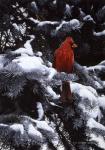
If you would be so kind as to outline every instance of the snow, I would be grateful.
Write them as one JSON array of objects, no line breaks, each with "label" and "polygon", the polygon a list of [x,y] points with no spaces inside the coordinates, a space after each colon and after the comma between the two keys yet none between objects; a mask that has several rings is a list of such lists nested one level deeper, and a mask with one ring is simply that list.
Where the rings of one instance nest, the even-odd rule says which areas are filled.
[{"label": "snow", "polygon": [[98,70],[102,70],[104,67],[105,69],[105,67],[100,65],[95,65],[97,66],[91,66],[86,69],[89,70],[93,70],[97,69]]},{"label": "snow", "polygon": [[87,106],[81,103],[79,103],[78,107],[82,109],[83,113],[88,117],[97,118],[97,116],[99,121],[101,117],[101,113],[100,110],[98,106],[96,106],[92,108],[92,106]]},{"label": "snow", "polygon": [[57,71],[53,68],[49,68],[49,74],[47,79],[50,80],[54,77],[54,75],[58,74],[57,73]]},{"label": "snow", "polygon": [[54,130],[44,121],[39,121],[35,120],[37,128],[40,129],[47,131],[45,132],[50,132],[54,133]]},{"label": "snow", "polygon": [[105,36],[105,30],[104,30],[100,32],[97,32],[93,31],[93,35],[98,37],[101,36]]},{"label": "snow", "polygon": [[28,19],[32,21],[36,24],[38,24],[40,21],[31,17],[31,18]]},{"label": "snow", "polygon": [[43,22],[39,22],[38,26],[43,26],[47,24],[54,25],[58,23],[58,22],[46,21],[41,21]]},{"label": "snow", "polygon": [[66,3],[65,15],[71,16],[71,7],[67,4]]},{"label": "snow", "polygon": [[84,17],[83,20],[86,21],[92,21],[94,24],[95,22],[91,16],[92,15],[88,15]]},{"label": "snow", "polygon": [[25,8],[21,7],[19,8],[22,13],[26,12],[25,11]]},{"label": "snow", "polygon": [[61,96],[59,95],[57,95],[50,86],[46,86],[48,87],[46,89],[49,94],[50,92],[50,96],[51,95],[53,99],[57,99]]},{"label": "snow", "polygon": [[41,133],[37,130],[35,128],[32,124],[29,124],[28,130],[28,134],[33,137],[36,137],[37,135],[37,138],[43,139],[43,137]]},{"label": "snow", "polygon": [[[82,85],[78,83],[73,83],[72,82],[71,87],[72,92],[77,93],[78,93],[81,98],[86,99],[87,98],[91,101],[95,100],[96,102],[96,98],[95,93],[97,96],[96,90],[91,87]],[[93,93],[94,93],[94,94],[93,95]]]},{"label": "snow", "polygon": [[56,21],[39,21],[33,18],[30,18],[28,19],[32,21],[40,27],[46,25],[46,24],[55,25],[59,23]]},{"label": "snow", "polygon": [[92,133],[91,135],[90,133],[90,139],[91,137],[90,141],[94,141],[97,142],[98,146],[99,147],[103,149],[104,150],[105,148],[105,142],[103,137],[99,135],[98,136]]},{"label": "snow", "polygon": [[37,6],[35,2],[33,2],[35,1],[31,2],[31,6],[35,7],[36,9]]},{"label": "snow", "polygon": [[[101,113],[99,107],[98,96],[96,90],[89,86],[85,86],[78,83],[72,83],[71,85],[71,89],[73,93],[76,93],[80,96],[81,100],[78,105],[82,110],[88,117],[97,118],[97,116],[99,120],[101,117]],[[88,101],[88,104],[84,102],[87,101]]]},{"label": "snow", "polygon": [[97,71],[105,70],[105,63],[104,65],[105,62],[104,61],[94,66],[87,67],[88,72],[89,71],[94,71],[92,72]]},{"label": "snow", "polygon": [[38,8],[35,2],[33,2],[35,1],[31,2],[31,7],[33,12],[36,13],[38,12]]},{"label": "snow", "polygon": [[20,48],[16,50],[11,53],[20,54],[25,53],[31,55],[33,55],[33,51],[30,50],[32,49]]},{"label": "snow", "polygon": [[[50,105],[60,108],[64,108],[61,106],[57,105],[53,102],[50,102]],[[60,95],[59,96],[60,98]]]},{"label": "snow", "polygon": [[43,61],[42,58],[35,56],[30,56],[26,54],[23,53],[21,56],[17,57],[13,60],[12,61],[12,62],[17,64],[23,71],[27,73],[30,72],[39,73],[39,75],[46,75],[47,78],[45,78],[49,81],[53,78],[54,74],[55,76],[57,72],[54,68],[45,66]]},{"label": "snow", "polygon": [[79,8],[80,10],[80,14],[82,19],[87,15],[81,10],[83,9]]},{"label": "snow", "polygon": [[[72,30],[79,29],[80,28],[80,23],[79,20],[76,19],[73,19],[67,22],[66,21],[62,21],[62,23],[58,27],[56,27],[56,31],[59,31],[60,29],[62,29],[63,26],[65,25],[68,25],[70,31],[71,28]],[[66,28],[67,28],[67,27]],[[67,29],[66,30],[67,30]]]},{"label": "snow", "polygon": [[17,24],[15,23],[12,24],[15,29],[19,31],[20,30]]},{"label": "snow", "polygon": [[86,86],[86,87],[91,93],[97,97],[98,97],[98,95],[95,89],[90,86]]},{"label": "snow", "polygon": [[[98,146],[101,148],[105,148],[105,141],[103,137],[102,135],[101,137],[101,134],[94,135],[96,134],[93,132],[89,134],[89,138],[91,142],[93,142],[91,141],[97,142]],[[87,127],[89,127],[90,131],[92,129],[96,129],[100,131],[101,129],[104,133],[105,131],[105,126],[98,122],[92,118],[89,118],[87,122]]]},{"label": "snow", "polygon": [[47,65],[48,67],[52,67],[52,63],[48,61],[47,60]]},{"label": "snow", "polygon": [[73,19],[70,21],[70,25],[73,30],[78,29],[79,29],[81,25],[80,24],[79,20],[75,19]]},{"label": "snow", "polygon": [[8,127],[8,125],[1,123],[0,122],[0,126],[4,127]]},{"label": "snow", "polygon": [[24,48],[19,48],[12,52],[12,53],[19,54],[25,54],[25,53],[29,55],[33,55],[32,56],[34,55],[32,47],[30,43],[34,40],[35,37],[32,35],[30,35],[30,37],[31,39],[26,41],[25,45],[24,43]]},{"label": "snow", "polygon": [[105,60],[101,62],[100,61],[99,65],[105,65]]},{"label": "snow", "polygon": [[18,131],[22,134],[24,134],[24,128],[22,124],[14,124],[10,126],[10,128],[18,132]]},{"label": "snow", "polygon": [[80,97],[83,97],[84,99],[88,97],[90,99],[88,100],[92,100],[91,101],[96,99],[96,97],[88,90],[84,88],[82,88],[79,92]]},{"label": "snow", "polygon": [[105,126],[104,126],[96,121],[92,118],[91,118],[87,121],[87,125],[90,129],[95,128],[100,129],[105,131]]},{"label": "snow", "polygon": [[99,106],[103,108],[104,110],[105,108],[105,95],[102,95],[102,96],[98,98]]},{"label": "snow", "polygon": [[100,89],[102,88],[101,84],[97,81],[95,81],[95,86]]},{"label": "snow", "polygon": [[47,144],[43,144],[43,146],[42,144],[39,150],[48,150],[48,145]]},{"label": "snow", "polygon": [[54,4],[56,4],[56,0],[54,0],[53,3]]},{"label": "snow", "polygon": [[[25,35],[26,31],[26,23],[25,22],[21,25],[22,24],[18,25],[18,26],[20,30],[22,35]],[[28,14],[26,13],[22,15],[26,16]],[[20,19],[21,19],[21,18],[20,17]]]},{"label": "snow", "polygon": [[54,133],[54,129],[51,128],[46,121],[43,121],[35,120],[27,116],[24,116],[24,118],[25,118],[32,121],[32,122],[36,124],[36,128],[40,130],[41,129],[42,130],[46,130],[44,131],[49,132]]},{"label": "snow", "polygon": [[38,119],[36,120],[42,120],[44,116],[44,111],[41,103],[39,102],[37,102],[37,107],[38,115]]},{"label": "snow", "polygon": [[35,36],[31,35],[30,36],[30,40],[27,41],[24,45],[24,46],[26,49],[30,49],[32,52],[32,47],[30,43],[35,39]]},{"label": "snow", "polygon": [[31,71],[35,70],[39,71],[38,70],[44,73],[45,72],[46,74],[47,67],[43,65],[43,60],[39,57],[33,56],[23,55],[21,56],[20,56],[13,60],[13,62],[17,63],[23,70],[23,71],[27,72],[31,72]]},{"label": "snow", "polygon": [[37,56],[42,57],[43,53],[42,55],[42,52],[38,51],[38,52],[34,54]]},{"label": "snow", "polygon": [[0,55],[0,69],[2,69],[4,65],[4,55]]},{"label": "snow", "polygon": [[38,130],[42,131],[42,134],[44,131],[44,135],[45,134],[50,138],[52,139],[50,139],[53,144],[56,145],[58,144],[58,137],[53,128],[52,128],[48,125],[46,121],[40,121],[36,120],[34,121],[36,124],[36,126]]},{"label": "snow", "polygon": [[63,21],[62,22],[57,28],[56,26],[56,30],[57,32],[60,28],[61,30],[61,27],[67,22]]}]

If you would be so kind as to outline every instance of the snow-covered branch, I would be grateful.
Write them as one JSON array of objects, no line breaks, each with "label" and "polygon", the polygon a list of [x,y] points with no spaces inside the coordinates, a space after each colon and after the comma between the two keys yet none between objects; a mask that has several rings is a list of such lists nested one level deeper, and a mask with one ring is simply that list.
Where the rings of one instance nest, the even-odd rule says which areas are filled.
[{"label": "snow-covered branch", "polygon": [[86,85],[91,86],[96,89],[103,89],[104,88],[104,84],[103,83],[95,74],[95,77],[93,73],[93,75],[89,74],[89,72],[87,68],[88,67],[84,67],[79,64],[75,62],[75,65],[74,66],[76,74],[77,74],[82,82]]},{"label": "snow-covered branch", "polygon": [[97,32],[93,31],[93,35],[97,37],[105,37],[105,30],[104,30],[100,32]]},{"label": "snow-covered branch", "polygon": [[74,30],[79,30],[81,27],[81,22],[80,24],[79,20],[75,19],[73,19],[69,21],[56,22],[48,21],[39,21],[32,18],[29,18],[29,19],[33,24],[34,22],[33,26],[34,24],[36,31],[45,32],[43,33],[48,34],[49,31],[52,36],[57,36],[61,33],[59,32],[63,33],[62,32],[66,33],[68,32],[72,33],[70,32]]},{"label": "snow-covered branch", "polygon": [[[36,145],[37,146],[42,146],[45,142],[49,142],[49,141],[57,146],[58,142],[58,136],[55,132],[45,121],[41,121],[35,120],[29,117],[25,116],[6,115],[5,115],[1,117],[0,118],[0,139],[2,139],[1,142],[5,142],[5,145],[11,144],[12,142],[12,146],[17,147],[31,148],[31,147]],[[16,120],[19,122],[17,123],[13,122]],[[7,118],[8,118],[8,122],[5,122]]]}]

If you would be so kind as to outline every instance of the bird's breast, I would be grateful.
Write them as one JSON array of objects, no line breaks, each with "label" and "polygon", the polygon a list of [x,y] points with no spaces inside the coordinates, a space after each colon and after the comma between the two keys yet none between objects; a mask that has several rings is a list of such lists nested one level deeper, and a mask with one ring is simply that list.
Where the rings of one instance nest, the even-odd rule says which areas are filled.
[{"label": "bird's breast", "polygon": [[73,68],[74,60],[74,55],[73,51],[67,51],[63,50],[57,53],[55,59],[56,57],[55,64],[56,62],[55,66],[57,67],[54,67],[58,70],[56,71],[62,72],[71,73]]}]

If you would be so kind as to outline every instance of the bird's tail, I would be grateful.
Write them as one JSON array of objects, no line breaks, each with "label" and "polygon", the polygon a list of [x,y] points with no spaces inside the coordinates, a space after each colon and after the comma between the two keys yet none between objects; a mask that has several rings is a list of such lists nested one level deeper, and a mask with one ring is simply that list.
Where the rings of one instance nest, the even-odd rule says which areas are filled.
[{"label": "bird's tail", "polygon": [[68,81],[64,81],[62,82],[62,86],[61,99],[62,104],[63,103],[67,103],[71,104],[73,102],[72,95],[71,91],[70,84]]}]

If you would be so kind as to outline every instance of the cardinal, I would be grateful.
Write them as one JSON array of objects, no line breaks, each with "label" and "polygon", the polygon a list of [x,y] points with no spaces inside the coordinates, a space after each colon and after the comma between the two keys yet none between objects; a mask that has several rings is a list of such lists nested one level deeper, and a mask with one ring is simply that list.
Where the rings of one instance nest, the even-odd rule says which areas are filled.
[{"label": "cardinal", "polygon": [[[53,67],[59,72],[64,72],[70,74],[68,73],[72,73],[73,69],[74,61],[74,51],[73,53],[74,48],[78,47],[77,46],[74,42],[72,38],[73,37],[67,37],[63,43],[61,44],[59,48],[55,50],[54,56]],[[60,98],[62,103],[67,103],[71,104],[73,102],[72,97],[71,89],[70,87],[70,83],[67,81],[62,81],[62,89],[61,96]]]}]

